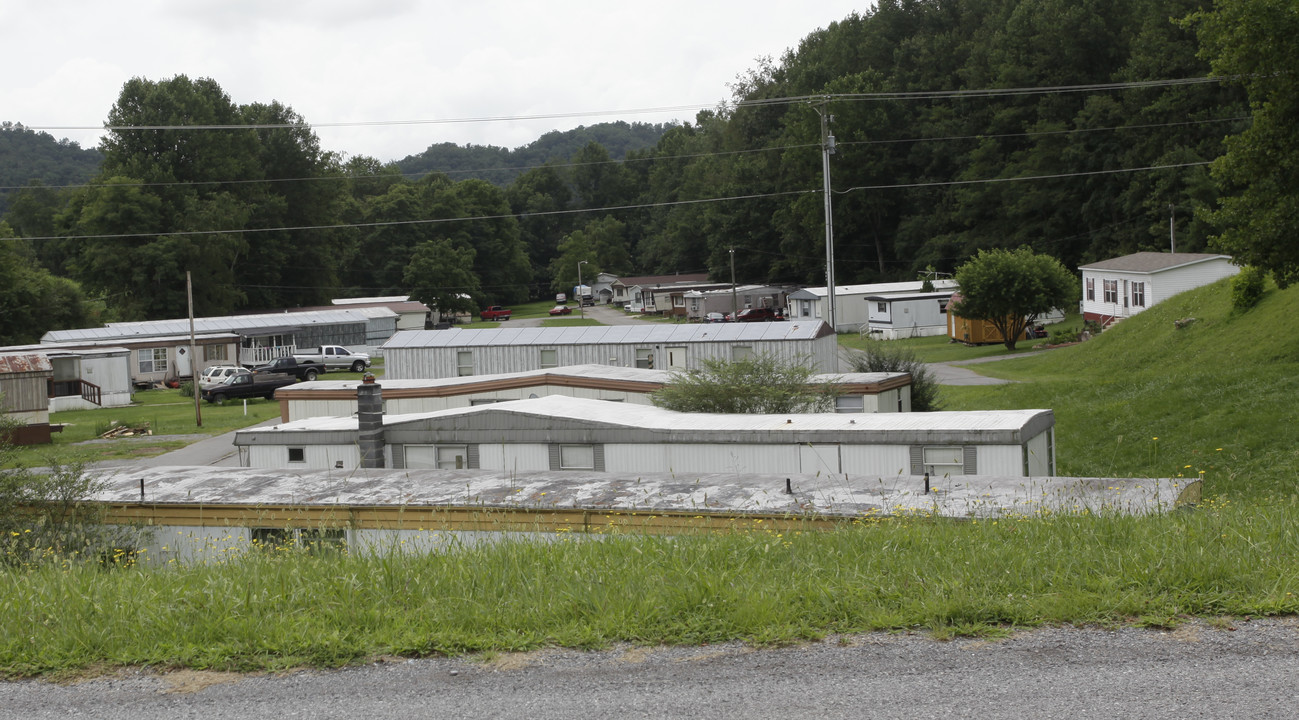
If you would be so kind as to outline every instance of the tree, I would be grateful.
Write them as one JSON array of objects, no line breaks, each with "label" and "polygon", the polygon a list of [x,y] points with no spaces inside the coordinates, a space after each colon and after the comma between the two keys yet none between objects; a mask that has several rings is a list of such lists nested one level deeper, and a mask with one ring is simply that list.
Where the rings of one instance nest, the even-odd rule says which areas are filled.
[{"label": "tree", "polygon": [[422,242],[418,244],[405,271],[403,279],[413,298],[436,310],[442,320],[456,313],[472,313],[476,311],[482,294],[478,277],[472,270],[475,252],[471,247],[457,248],[450,239],[441,238]]},{"label": "tree", "polygon": [[737,414],[744,413],[799,413],[832,411],[839,391],[834,383],[815,380],[816,371],[804,362],[787,362],[773,355],[758,355],[752,359],[732,362],[715,359],[703,359],[703,369],[687,371],[673,370],[666,386],[652,394],[651,399],[657,406],[676,411]]},{"label": "tree", "polygon": [[1226,141],[1226,152],[1213,163],[1213,174],[1221,192],[1218,209],[1210,215],[1210,221],[1221,230],[1213,245],[1232,256],[1239,265],[1252,265],[1271,272],[1280,288],[1299,279],[1299,243],[1294,242],[1299,229],[1299,123],[1299,77],[1293,68],[1299,67],[1299,9],[1292,0],[1237,0],[1216,2],[1213,10],[1194,13],[1188,20],[1197,26],[1202,56],[1210,59],[1214,74],[1235,77],[1247,90],[1253,120],[1249,127]]},{"label": "tree", "polygon": [[850,361],[853,373],[888,373],[905,372],[911,375],[911,411],[916,412],[927,412],[941,409],[939,398],[939,384],[937,379],[928,367],[917,358],[913,350],[905,347],[886,347],[886,341],[870,342],[864,351],[852,355]]},{"label": "tree", "polygon": [[1007,348],[1013,350],[1025,327],[1039,316],[1076,300],[1078,296],[1078,281],[1056,258],[1033,253],[1027,246],[1014,250],[983,250],[956,271],[955,280],[960,288],[961,300],[949,310],[968,318],[986,320],[1000,331]]}]

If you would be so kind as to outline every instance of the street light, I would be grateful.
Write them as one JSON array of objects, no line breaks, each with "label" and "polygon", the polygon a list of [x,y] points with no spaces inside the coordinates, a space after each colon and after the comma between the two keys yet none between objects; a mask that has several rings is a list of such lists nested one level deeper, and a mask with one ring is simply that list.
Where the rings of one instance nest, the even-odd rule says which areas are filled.
[{"label": "street light", "polygon": [[579,313],[581,318],[584,319],[584,297],[582,293],[583,287],[581,277],[581,268],[583,264],[586,264],[590,261],[582,260],[577,265],[578,278],[579,282],[575,293],[578,297],[579,305]]}]

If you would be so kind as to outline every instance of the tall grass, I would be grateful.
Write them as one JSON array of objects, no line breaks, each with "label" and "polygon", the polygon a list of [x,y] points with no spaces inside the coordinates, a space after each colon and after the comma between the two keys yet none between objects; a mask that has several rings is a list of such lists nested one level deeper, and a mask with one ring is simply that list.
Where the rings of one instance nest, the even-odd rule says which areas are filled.
[{"label": "tall grass", "polygon": [[548,645],[594,648],[614,643],[708,643],[739,639],[766,645],[861,631],[926,629],[941,636],[998,633],[1005,627],[1049,623],[1174,625],[1187,615],[1267,615],[1299,612],[1298,503],[1289,500],[1264,508],[1242,508],[1227,501],[1214,501],[1200,511],[1149,518],[1072,516],[1046,521],[1025,519],[956,523],[918,518],[868,523],[828,533],[750,531],[724,535],[669,538],[631,535],[551,542],[505,541],[432,553],[371,555],[251,552],[224,563],[105,571],[95,566],[41,567],[10,573],[0,595],[0,674],[11,676],[73,672],[94,665],[138,664],[234,670],[270,670],[298,665],[339,666],[382,654],[423,655],[530,649]]}]

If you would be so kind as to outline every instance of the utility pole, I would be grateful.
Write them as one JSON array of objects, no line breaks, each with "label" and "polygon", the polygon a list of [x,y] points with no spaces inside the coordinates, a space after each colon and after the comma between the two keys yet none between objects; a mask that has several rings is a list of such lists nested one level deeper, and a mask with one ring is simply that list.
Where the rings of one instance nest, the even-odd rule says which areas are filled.
[{"label": "utility pole", "polygon": [[202,427],[201,410],[201,389],[199,385],[198,359],[196,353],[192,291],[192,283],[191,272],[186,270],[187,284],[187,295],[190,342],[191,385],[194,398],[197,427]]},{"label": "utility pole", "polygon": [[1169,204],[1170,214],[1170,221],[1169,225],[1170,235],[1170,253],[1176,253],[1175,240],[1175,205],[1171,203]]},{"label": "utility pole", "polygon": [[826,281],[827,287],[825,316],[833,331],[837,331],[835,293],[835,276],[834,267],[832,207],[830,168],[830,155],[835,154],[835,139],[829,130],[829,125],[833,120],[833,116],[828,114],[828,97],[815,107],[820,117],[823,161],[823,184],[826,248]]},{"label": "utility pole", "polygon": [[737,320],[738,311],[738,307],[736,291],[735,274],[735,269],[734,265],[735,259],[735,250],[733,246],[729,249],[730,257],[731,283],[732,287],[732,314],[730,319],[733,321]]}]

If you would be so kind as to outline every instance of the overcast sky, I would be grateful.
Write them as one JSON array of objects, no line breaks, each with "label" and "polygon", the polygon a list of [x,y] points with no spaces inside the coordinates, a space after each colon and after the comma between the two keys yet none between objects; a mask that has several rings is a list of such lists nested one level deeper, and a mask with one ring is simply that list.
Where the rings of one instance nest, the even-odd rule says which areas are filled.
[{"label": "overcast sky", "polygon": [[[657,123],[693,120],[696,111],[730,99],[728,85],[765,55],[778,59],[810,32],[871,6],[866,0],[744,0],[662,0],[652,3],[581,0],[546,2],[375,0],[121,0],[17,0],[0,4],[7,70],[0,74],[0,118],[95,147],[101,132],[58,128],[102,126],[125,81],[136,76],[158,81],[180,75],[213,78],[237,104],[280,100],[313,124],[325,150],[395,161],[441,141],[519,147],[548,131],[617,120]],[[407,121],[421,123],[329,128],[331,123],[388,123]],[[650,108],[673,108],[665,112],[631,112]]]}]

